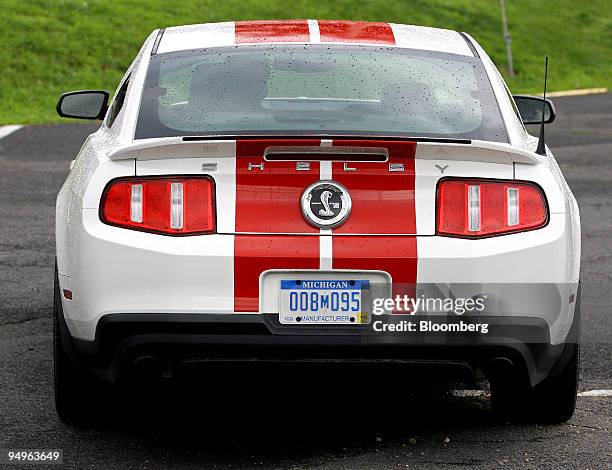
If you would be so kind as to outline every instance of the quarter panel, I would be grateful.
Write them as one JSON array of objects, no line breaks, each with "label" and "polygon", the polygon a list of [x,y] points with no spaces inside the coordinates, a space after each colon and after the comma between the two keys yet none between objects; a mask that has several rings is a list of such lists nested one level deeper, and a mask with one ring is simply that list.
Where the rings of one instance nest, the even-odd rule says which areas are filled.
[{"label": "quarter panel", "polygon": [[550,325],[552,343],[559,343],[565,339],[573,318],[574,304],[569,301],[571,293],[575,294],[577,286],[568,269],[576,255],[566,248],[571,239],[566,222],[566,215],[553,213],[547,226],[538,230],[482,239],[466,239],[436,236],[432,237],[418,237],[418,284],[421,291],[429,296],[435,296],[439,291],[445,297],[468,297],[485,294],[494,299],[498,315],[511,316],[529,315],[545,319]]},{"label": "quarter panel", "polygon": [[233,313],[234,285],[233,277],[234,235],[210,235],[186,237],[172,237],[128,230],[100,223],[98,209],[84,209],[82,216],[82,229],[73,255],[76,261],[75,270],[71,279],[73,294],[72,333],[80,338],[93,339],[98,318],[109,313],[177,312],[188,313]]},{"label": "quarter panel", "polygon": [[436,231],[436,192],[439,179],[450,176],[457,177],[508,179],[513,179],[513,166],[509,164],[492,163],[435,159],[417,159],[415,161],[415,186],[417,233],[434,235]]},{"label": "quarter panel", "polygon": [[530,165],[515,163],[515,178],[519,180],[533,181],[540,185],[544,191],[548,202],[550,213],[564,213],[568,210],[567,205],[567,195],[563,189],[559,181],[551,170],[550,165],[542,164]]}]

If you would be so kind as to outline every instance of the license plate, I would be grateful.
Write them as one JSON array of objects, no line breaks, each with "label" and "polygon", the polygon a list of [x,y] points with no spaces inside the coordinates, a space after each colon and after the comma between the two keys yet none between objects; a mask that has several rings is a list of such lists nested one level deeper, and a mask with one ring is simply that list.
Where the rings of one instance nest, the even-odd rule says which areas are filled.
[{"label": "license plate", "polygon": [[365,299],[370,297],[364,295],[370,288],[368,280],[281,280],[280,295],[279,322],[283,324],[363,324],[369,322],[369,306],[365,304]]}]

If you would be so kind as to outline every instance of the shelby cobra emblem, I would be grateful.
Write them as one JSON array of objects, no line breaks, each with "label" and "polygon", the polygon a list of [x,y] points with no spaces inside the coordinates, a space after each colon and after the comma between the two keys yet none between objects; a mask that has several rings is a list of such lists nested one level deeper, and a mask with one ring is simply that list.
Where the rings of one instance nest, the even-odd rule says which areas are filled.
[{"label": "shelby cobra emblem", "polygon": [[349,194],[346,189],[338,183],[331,181],[320,181],[308,187],[302,195],[301,200],[302,211],[305,218],[311,225],[322,228],[331,228],[339,226],[346,220],[350,213],[351,209],[351,199]]}]

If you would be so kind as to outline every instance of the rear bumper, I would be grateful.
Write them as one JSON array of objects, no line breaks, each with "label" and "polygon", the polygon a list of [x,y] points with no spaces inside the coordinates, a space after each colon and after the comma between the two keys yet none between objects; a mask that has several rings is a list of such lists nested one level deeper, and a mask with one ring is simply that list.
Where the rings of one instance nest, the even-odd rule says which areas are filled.
[{"label": "rear bumper", "polygon": [[98,323],[94,341],[88,341],[71,338],[71,344],[64,344],[76,362],[107,381],[114,382],[123,374],[129,374],[132,367],[143,358],[154,358],[168,376],[175,375],[194,363],[215,361],[226,362],[246,361],[303,362],[396,362],[431,367],[444,365],[443,370],[463,369],[473,375],[480,370],[486,375],[516,373],[535,385],[564,364],[563,359],[574,346],[577,335],[571,333],[565,344],[551,345],[548,325],[542,319],[525,317],[504,318],[496,317],[480,317],[480,322],[489,322],[489,335],[459,334],[426,334],[415,336],[401,334],[379,335],[372,332],[370,327],[358,328],[288,328],[279,324],[273,315],[136,314],[107,314]]},{"label": "rear bumper", "polygon": [[[204,316],[218,314],[231,316],[235,313],[273,313],[278,303],[274,297],[278,291],[267,285],[258,285],[264,273],[270,270],[339,272],[346,269],[361,272],[381,271],[388,273],[395,287],[417,285],[417,295],[423,287],[428,296],[457,297],[467,298],[482,294],[499,297],[502,315],[537,317],[547,321],[552,344],[563,342],[573,315],[573,306],[566,301],[575,291],[575,281],[570,268],[575,255],[569,250],[568,225],[564,214],[551,214],[550,225],[540,230],[480,240],[473,240],[434,236],[354,237],[286,236],[282,235],[258,236],[220,234],[189,237],[168,237],[117,228],[102,224],[96,210],[84,209],[81,226],[75,218],[70,257],[70,269],[60,273],[60,288],[72,291],[73,300],[62,299],[65,317],[72,336],[91,341],[95,338],[98,323],[106,316],[125,313],[196,314]],[[321,258],[321,247],[331,242],[333,259]],[[547,306],[539,300],[552,289]]]}]

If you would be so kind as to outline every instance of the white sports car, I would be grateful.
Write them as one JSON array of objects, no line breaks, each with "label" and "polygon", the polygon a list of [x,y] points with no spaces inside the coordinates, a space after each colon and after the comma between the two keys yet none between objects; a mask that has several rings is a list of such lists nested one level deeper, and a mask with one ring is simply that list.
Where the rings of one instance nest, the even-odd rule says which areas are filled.
[{"label": "white sports car", "polygon": [[216,23],[166,28],[152,32],[126,73],[110,105],[105,91],[80,91],[63,94],[56,109],[61,116],[104,121],[82,147],[57,198],[55,310],[55,392],[58,412],[63,419],[77,419],[96,404],[96,381],[116,382],[139,367],[171,377],[198,360],[255,360],[396,361],[457,368],[490,381],[493,408],[503,416],[550,422],[566,421],[574,412],[578,373],[580,224],[577,204],[550,151],[523,126],[555,119],[552,103],[539,97],[512,96],[488,55],[469,34],[409,25],[340,21],[295,20]]}]

